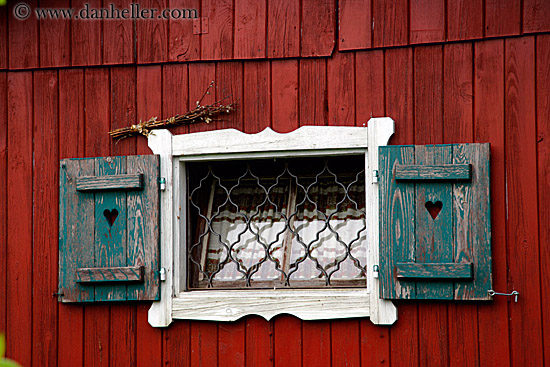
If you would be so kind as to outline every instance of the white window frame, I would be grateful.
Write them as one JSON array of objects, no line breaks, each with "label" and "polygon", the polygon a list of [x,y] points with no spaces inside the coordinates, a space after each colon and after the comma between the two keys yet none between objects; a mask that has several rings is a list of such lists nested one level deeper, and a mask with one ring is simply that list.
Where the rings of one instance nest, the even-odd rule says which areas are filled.
[{"label": "white window frame", "polygon": [[[268,128],[257,134],[246,134],[234,129],[219,130],[178,135],[173,135],[167,130],[156,130],[148,137],[148,143],[154,154],[159,154],[161,175],[166,181],[166,188],[161,191],[160,205],[161,215],[160,234],[161,266],[165,279],[161,282],[160,301],[153,303],[148,314],[149,323],[156,327],[167,327],[173,319],[233,321],[245,315],[256,314],[268,320],[281,313],[291,314],[304,320],[368,317],[375,324],[391,325],[397,320],[397,310],[391,301],[380,299],[376,267],[378,263],[379,245],[379,193],[376,174],[378,167],[378,147],[386,144],[394,132],[394,121],[390,118],[371,118],[366,127],[330,126],[305,126],[286,134],[277,133]],[[365,154],[367,225],[367,287],[343,289],[282,289],[214,290],[181,291],[186,264],[179,259],[186,242],[186,207],[185,162],[281,157],[332,156],[342,154]]]}]

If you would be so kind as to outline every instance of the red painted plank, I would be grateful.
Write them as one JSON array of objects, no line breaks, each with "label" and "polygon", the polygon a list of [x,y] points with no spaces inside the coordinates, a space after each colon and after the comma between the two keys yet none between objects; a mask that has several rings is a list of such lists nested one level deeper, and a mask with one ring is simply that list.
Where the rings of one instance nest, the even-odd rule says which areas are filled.
[{"label": "red painted plank", "polygon": [[468,43],[457,43],[444,45],[444,110],[444,136],[447,143],[467,143],[472,142],[473,122],[473,85],[472,44]]},{"label": "red painted plank", "polygon": [[288,315],[279,315],[273,322],[274,336],[273,340],[274,366],[277,367],[298,366],[302,366],[302,321],[294,316]]},{"label": "red painted plank", "polygon": [[8,10],[7,6],[2,6],[0,9],[0,65],[0,69],[8,69]]},{"label": "red painted plank", "polygon": [[520,16],[521,12],[520,0],[508,0],[504,1],[500,0],[485,0],[485,36],[490,37],[507,36],[520,34],[521,30],[520,28],[521,20]]},{"label": "red painted plank", "polygon": [[267,31],[267,53],[268,57],[276,58],[291,57],[296,57],[300,55],[300,0],[268,0]]},{"label": "red painted plank", "polygon": [[273,342],[273,324],[258,316],[246,316],[246,366],[264,367],[273,365],[273,350],[272,346]]},{"label": "red painted plank", "polygon": [[287,132],[292,131],[298,128],[298,75],[299,73],[297,60],[272,61],[272,122],[273,129],[278,132]]},{"label": "red painted plank", "polygon": [[483,0],[456,0],[456,1],[447,1],[447,38],[449,41],[479,38],[483,37]]},{"label": "red painted plank", "polygon": [[445,0],[417,0],[410,2],[410,44],[422,43],[439,42],[444,41],[445,37]]},{"label": "red painted plank", "polygon": [[109,70],[104,68],[98,69],[85,69],[85,76],[86,95],[85,104],[85,116],[86,122],[85,129],[86,145],[85,156],[90,157],[105,156],[110,154],[110,149],[111,139],[107,133],[110,129],[110,101]]},{"label": "red painted plank", "polygon": [[225,367],[239,367],[245,365],[245,351],[246,347],[245,338],[245,319],[241,319],[235,322],[219,323],[218,326],[218,356],[219,360],[223,365]]},{"label": "red painted plank", "polygon": [[218,366],[218,339],[217,334],[218,330],[217,323],[211,322],[191,322],[191,341],[190,366],[195,367],[201,367]]},{"label": "red painted plank", "polygon": [[243,110],[242,106],[243,96],[243,64],[240,62],[224,62],[216,64],[216,78],[215,82],[216,98],[218,100],[224,99],[224,103],[236,102],[236,109],[227,115],[223,115],[218,118],[222,119],[216,123],[217,127],[221,129],[226,128],[234,128],[239,130],[243,130]]},{"label": "red painted plank", "polygon": [[367,319],[362,319],[360,322],[361,366],[365,366],[390,365],[390,343],[389,334],[392,327],[379,326],[375,325]]},{"label": "red painted plank", "polygon": [[449,357],[449,349],[454,346],[449,345],[448,316],[447,305],[443,303],[419,304],[418,320],[419,334],[419,346],[420,366],[447,366],[450,364]]},{"label": "red painted plank", "polygon": [[331,322],[332,346],[332,366],[349,366],[351,367],[360,366],[360,334],[359,321],[353,319],[351,320],[337,320]]},{"label": "red painted plank", "polygon": [[[134,62],[134,31],[135,21],[131,19],[110,19],[101,22],[103,27],[103,64],[126,64]],[[131,9],[132,0],[114,0],[109,2],[109,5],[104,4],[104,8],[112,4],[118,10]]]},{"label": "red painted plank", "polygon": [[[474,103],[475,107],[474,116],[474,134],[476,142],[491,142],[491,194],[492,252],[493,268],[492,273],[494,289],[507,289],[507,269],[506,248],[496,244],[506,244],[505,208],[506,196],[505,190],[504,127],[504,42],[499,40],[476,43],[474,52],[475,56],[475,76]],[[510,359],[507,300],[498,297],[490,304],[479,304],[478,308],[479,330],[479,350],[480,366],[509,366]]]},{"label": "red painted plank", "polygon": [[[546,66],[550,64],[550,35],[540,35],[536,41],[537,69],[536,73],[537,87],[537,143],[539,210],[539,224],[541,267],[541,274],[547,274],[550,270],[550,248],[542,244],[550,243],[550,227],[544,223],[550,223],[550,191],[546,188],[550,187],[550,91],[547,86],[550,85],[550,69]],[[549,302],[550,286],[550,277],[546,276],[541,276],[541,303],[546,306]],[[545,361],[550,357],[550,330],[543,328],[544,351]],[[550,321],[550,307],[542,307],[542,325],[549,325]]]},{"label": "red painted plank", "polygon": [[109,306],[102,304],[100,305],[95,305],[87,306],[85,310],[84,325],[85,330],[84,343],[84,367],[108,367],[110,358],[109,349],[110,334],[109,329],[110,319]]},{"label": "red painted plank", "polygon": [[[136,51],[138,63],[148,63],[163,62],[168,60],[168,20],[164,19],[158,19],[159,14],[151,15],[149,19],[140,19],[136,20]],[[146,0],[139,3],[140,7],[144,10],[153,9],[158,9],[159,13],[168,8],[168,0]]]},{"label": "red painted plank", "polygon": [[194,22],[200,22],[200,0],[169,0],[170,9],[195,9],[197,13],[189,15],[198,17],[181,19],[171,18],[169,21],[169,33],[168,56],[168,61],[185,61],[200,60],[200,34],[194,34],[193,29]]},{"label": "red painted plank", "polygon": [[301,57],[322,56],[330,56],[334,50],[336,33],[336,5],[335,0],[302,0],[302,14],[301,37]]},{"label": "red painted plank", "polygon": [[110,327],[110,367],[132,367],[136,365],[136,306],[131,304],[111,304]]},{"label": "red painted plank", "polygon": [[372,27],[373,21],[371,11],[371,2],[359,0],[345,0],[339,2],[339,38],[338,40],[339,50],[353,50],[370,48],[372,45]]},{"label": "red painted plank", "polygon": [[404,45],[408,44],[409,30],[408,0],[373,0],[373,29],[374,39],[373,46],[378,47]]},{"label": "red painted plank", "polygon": [[164,330],[163,335],[164,335],[163,354],[163,362],[165,367],[190,367],[190,344],[191,340],[190,335],[190,322],[181,320],[172,323],[170,327]]},{"label": "red painted plank", "polygon": [[[66,35],[70,33],[70,20],[62,17],[55,19],[41,19],[39,23],[39,43],[40,67],[57,67],[70,65],[70,38]],[[47,3],[48,8],[70,8],[70,0],[56,0]]]},{"label": "red painted plank", "polygon": [[391,141],[394,144],[414,144],[414,127],[413,100],[413,53],[411,48],[386,50],[385,57],[386,114],[395,121],[395,134]]},{"label": "red painted plank", "polygon": [[267,7],[266,0],[257,0],[253,1],[245,0],[235,0],[235,19],[234,50],[233,55],[235,59],[266,58],[266,20]]},{"label": "red painted plank", "polygon": [[365,123],[372,117],[380,117],[385,116],[384,97],[384,52],[381,50],[374,50],[372,51],[356,53],[355,75],[356,91],[355,101],[356,111],[356,120],[359,127]]},{"label": "red painted plank", "polygon": [[327,61],[328,106],[328,125],[355,125],[355,79],[354,66],[355,62],[353,53],[337,53]]},{"label": "red painted plank", "polygon": [[210,60],[231,59],[233,56],[233,37],[234,9],[232,0],[211,0],[202,3],[202,7],[200,16],[208,18],[208,33],[201,35],[201,60]]},{"label": "red painted plank", "polygon": [[[413,53],[411,48],[403,48],[401,49],[393,49],[385,51],[385,82],[386,88],[385,93],[386,115],[392,117],[395,122],[395,133],[390,142],[392,144],[414,144],[413,91]],[[414,304],[398,304],[398,321],[390,327],[390,361],[395,366],[418,366],[419,362],[418,306]]]},{"label": "red painted plank", "polygon": [[7,276],[7,313],[8,317],[6,332],[6,356],[15,360],[24,366],[31,366],[32,346],[32,309],[33,305],[32,288],[32,258],[32,242],[33,238],[32,221],[32,161],[33,117],[32,113],[33,97],[32,72],[22,72],[8,74],[8,115],[7,146],[8,150],[7,161],[7,204],[9,209],[7,215],[7,226],[9,230],[7,236],[7,264],[6,268]]},{"label": "red painted plank", "polygon": [[[443,50],[441,46],[427,46],[416,48],[414,53],[415,109],[415,144],[422,144],[443,143],[443,128],[442,119],[443,115],[442,104],[443,72],[442,68]],[[447,304],[443,303],[432,302],[419,305],[418,321],[419,329],[419,346],[420,366],[437,365],[445,366],[449,364],[449,335],[447,319],[448,315]]]},{"label": "red painted plank", "polygon": [[[7,133],[8,129],[7,108],[7,74],[4,72],[0,72],[0,115],[3,118],[0,118],[0,243],[7,244],[7,215],[8,211],[7,200],[7,157],[8,153],[7,148]],[[5,335],[7,319],[7,275],[5,270],[0,273],[0,333]],[[0,264],[2,264],[3,269],[7,269],[7,246],[3,244],[0,248]]]},{"label": "red painted plank", "polygon": [[[136,93],[137,103],[136,109],[137,113],[136,121],[146,121],[153,117],[162,118],[162,71],[161,66],[137,66],[137,91]],[[137,149],[137,154],[150,154],[152,153],[147,143],[147,138],[143,136],[138,136],[136,141]]]},{"label": "red painted plank", "polygon": [[[101,45],[102,39],[102,21],[94,20],[72,19],[71,24],[71,58],[73,66],[100,65],[102,62],[102,49]],[[101,0],[73,0],[71,6],[77,11],[84,9],[87,3],[89,9],[97,9],[101,8]]]},{"label": "red painted plank", "polygon": [[550,31],[550,2],[543,0],[524,0],[523,5],[523,33],[540,32],[545,32]]},{"label": "red painted plank", "polygon": [[303,367],[331,367],[331,324],[327,321],[303,321],[302,326],[302,336],[303,352],[302,359]]},{"label": "red painted plank", "polygon": [[32,261],[33,271],[33,319],[39,322],[33,322],[33,339],[32,358],[34,366],[57,365],[57,317],[58,303],[56,297],[52,297],[53,290],[57,289],[58,250],[57,231],[58,205],[51,205],[58,202],[58,194],[59,190],[57,173],[58,161],[58,79],[56,71],[35,72],[34,79],[34,151],[35,157],[42,157],[34,162],[33,184],[35,189],[33,199],[33,257]]},{"label": "red painted plank", "polygon": [[[409,367],[419,366],[419,340],[418,317],[418,306],[415,304],[398,304],[398,319],[396,323],[390,327],[391,350],[390,355],[391,365],[398,366],[411,366]],[[402,144],[400,141],[395,144]]]},{"label": "red painted plank", "polygon": [[244,64],[244,82],[243,101],[242,103],[244,122],[245,120],[244,131],[248,133],[254,133],[262,131],[266,127],[270,126],[271,118],[270,73],[270,67],[269,62],[261,61],[253,61]]},{"label": "red painted plank", "polygon": [[29,5],[31,14],[29,14],[27,19],[23,20],[15,18],[13,11],[15,6],[19,6],[18,11],[22,16],[28,13],[24,12],[29,8],[22,7],[17,3],[11,3],[8,7],[8,27],[9,69],[21,69],[38,67],[39,63],[38,54],[38,36],[38,21],[32,12],[37,6],[37,0],[25,2],[25,4]]},{"label": "red painted plank", "polygon": [[300,125],[326,125],[328,116],[327,111],[328,104],[327,97],[327,77],[326,60],[322,59],[301,59],[299,62],[299,91],[300,99],[299,106],[300,118],[299,116]]},{"label": "red painted plank", "polygon": [[[216,98],[215,93],[215,86],[209,88],[209,86],[216,78],[216,63],[197,63],[195,64],[189,64],[189,100],[188,111],[196,108],[198,101],[202,105],[207,105],[215,102]],[[201,122],[196,123],[189,126],[189,132],[194,132],[212,130],[216,129],[217,122],[214,121],[209,123]]]},{"label": "red painted plank", "polygon": [[442,116],[443,118],[442,101],[443,75],[442,69],[443,51],[441,46],[427,46],[416,48],[414,54],[414,77],[415,83],[414,87],[415,93],[415,144],[437,144],[443,142],[443,131]]},{"label": "red painted plank", "polygon": [[[85,89],[85,157],[107,156],[111,154],[111,140],[107,133],[110,128],[110,97],[109,70],[105,68],[85,69],[84,81]],[[110,354],[110,333],[109,329],[110,321],[110,307],[106,304],[97,304],[86,307],[84,313],[84,367],[109,366]]]},{"label": "red painted plank", "polygon": [[[444,45],[444,143],[465,143],[473,141],[473,86],[472,43],[458,43]],[[479,366],[477,304],[466,304],[450,303],[448,307],[449,317],[449,343],[450,365],[459,367],[466,366]]]},{"label": "red painted plank", "polygon": [[[84,157],[84,72],[80,69],[67,69],[59,71],[59,159]],[[83,366],[84,313],[83,307],[64,304],[59,304],[58,343],[58,367]]]},{"label": "red painted plank", "polygon": [[[167,118],[187,112],[189,103],[188,100],[188,66],[185,64],[175,64],[171,65],[163,65],[162,70],[162,83],[163,87],[162,94],[162,104],[163,118]],[[170,129],[173,134],[180,134],[188,131],[188,127],[183,126]]]},{"label": "red painted plank", "polygon": [[162,363],[162,329],[152,327],[148,322],[148,311],[150,307],[150,303],[145,303],[137,306],[137,319],[136,328],[137,340],[136,347],[137,351],[136,356],[136,367],[161,367]]},{"label": "red painted plank", "polygon": [[[136,123],[136,67],[119,67],[111,69],[110,85],[111,105],[111,123],[110,130],[129,126]],[[111,149],[114,155],[129,155],[136,154],[136,138],[127,138],[117,142],[111,138]]]},{"label": "red painted plank", "polygon": [[520,291],[521,296],[517,303],[510,305],[510,330],[512,346],[521,346],[521,348],[514,347],[512,354],[512,365],[534,366],[543,364],[542,345],[539,254],[536,181],[533,176],[536,171],[536,126],[535,95],[535,57],[534,36],[506,40],[505,47],[505,128],[507,195],[507,236],[509,252],[509,287]]}]

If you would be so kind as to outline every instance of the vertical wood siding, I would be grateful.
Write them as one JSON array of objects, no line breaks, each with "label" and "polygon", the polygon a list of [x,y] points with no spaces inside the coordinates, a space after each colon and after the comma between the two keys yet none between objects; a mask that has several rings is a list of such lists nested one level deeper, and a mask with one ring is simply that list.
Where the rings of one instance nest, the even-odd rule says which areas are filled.
[{"label": "vertical wood siding", "polygon": [[[537,0],[510,2],[504,11],[498,2],[473,0],[428,2],[386,1],[325,0],[265,1],[251,5],[246,1],[152,0],[142,7],[198,8],[209,20],[209,34],[193,35],[192,23],[123,21],[97,22],[14,20],[11,13],[14,4],[0,10],[0,102],[0,331],[7,333],[7,355],[25,366],[373,366],[541,366],[550,364],[549,250],[550,192],[550,35],[541,33],[550,31],[548,2]],[[178,133],[230,128],[256,133],[268,126],[283,133],[305,125],[363,125],[372,116],[390,116],[396,121],[396,133],[389,144],[423,144],[461,142],[491,142],[493,283],[497,291],[519,290],[518,303],[497,296],[492,303],[396,302],[400,319],[391,327],[375,326],[367,319],[306,322],[284,314],[269,322],[253,315],[231,323],[175,321],[168,329],[154,329],[147,324],[148,303],[129,304],[60,305],[52,295],[57,288],[58,158],[150,154],[145,138],[131,138],[115,144],[105,132],[155,116],[166,118],[193,108],[211,81],[216,83],[203,104],[229,96],[238,101],[238,110],[219,121],[174,129]],[[365,19],[374,21],[374,28],[352,26]],[[117,7],[129,6],[130,1],[116,0]],[[84,3],[93,1],[71,2],[74,8]]]}]

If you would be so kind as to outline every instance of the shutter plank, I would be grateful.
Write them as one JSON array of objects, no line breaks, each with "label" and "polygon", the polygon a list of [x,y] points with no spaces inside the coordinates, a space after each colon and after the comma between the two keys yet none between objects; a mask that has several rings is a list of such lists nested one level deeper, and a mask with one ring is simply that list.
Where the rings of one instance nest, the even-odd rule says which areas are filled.
[{"label": "shutter plank", "polygon": [[143,191],[131,191],[127,192],[128,234],[127,262],[131,266],[144,266],[144,284],[128,285],[127,300],[159,300],[159,271],[160,267],[159,260],[160,250],[158,225],[159,221],[159,187],[158,182],[160,171],[159,156],[127,156],[127,173],[144,172]]},{"label": "shutter plank", "polygon": [[475,275],[473,281],[465,282],[459,281],[455,283],[455,299],[464,299],[473,300],[490,299],[486,291],[492,288],[491,265],[492,267],[491,248],[489,193],[490,185],[489,181],[490,159],[489,161],[490,148],[489,144],[460,144],[454,146],[453,163],[461,163],[468,162],[473,164],[472,181],[470,185],[458,184],[453,185],[454,196],[453,203],[455,214],[453,220],[454,241],[453,254],[455,262],[473,262]]},{"label": "shutter plank", "polygon": [[[416,242],[415,255],[417,263],[447,263],[452,262],[452,190],[451,185],[444,183],[432,183],[416,183],[416,213],[415,217],[416,227]],[[415,146],[415,163],[431,165],[438,164],[450,164],[452,160],[452,146]],[[418,282],[416,286],[416,299],[453,299],[453,285],[446,282],[432,282],[425,284]],[[424,205],[428,202],[436,203],[439,201],[443,204],[438,216],[434,220]]]},{"label": "shutter plank", "polygon": [[110,267],[108,268],[81,268],[77,269],[76,273],[77,283],[94,283],[117,282],[143,282],[143,267]]},{"label": "shutter plank", "polygon": [[397,261],[405,262],[414,261],[414,250],[415,236],[414,227],[415,209],[414,202],[415,194],[413,185],[399,185],[392,179],[391,174],[396,164],[414,164],[414,146],[388,146],[379,148],[380,198],[380,208],[382,208],[379,221],[380,229],[380,274],[382,285],[380,292],[381,298],[394,298],[407,299],[416,298],[415,283],[405,281],[395,282],[394,277],[395,266]]},{"label": "shutter plank", "polygon": [[[126,234],[126,193],[118,191],[95,192],[95,261],[92,267],[119,267],[126,266],[127,243]],[[126,157],[106,157],[104,158],[96,158],[95,176],[124,174],[126,170]],[[95,301],[118,300],[122,300],[126,299],[126,286],[122,285],[97,285],[95,288]],[[109,211],[113,220],[110,224],[104,211]],[[119,213],[115,217],[113,214],[114,209]]]},{"label": "shutter plank", "polygon": [[143,174],[127,174],[125,175],[92,176],[80,177],[78,178],[76,188],[79,191],[115,190],[128,189],[141,189],[143,186]]},{"label": "shutter plank", "polygon": [[63,159],[60,164],[60,234],[59,249],[60,253],[59,260],[59,282],[60,302],[79,302],[94,301],[94,289],[84,288],[75,283],[75,273],[77,268],[87,266],[94,261],[93,246],[82,246],[83,243],[90,244],[94,243],[93,232],[95,214],[93,208],[94,197],[93,193],[77,193],[76,188],[76,178],[81,174],[90,175],[94,174],[94,160],[75,160]]},{"label": "shutter plank", "polygon": [[424,263],[396,263],[396,270],[397,278],[422,278],[426,280],[433,279],[447,279],[451,280],[460,278],[471,279],[473,278],[473,263],[432,263],[428,264]]},{"label": "shutter plank", "polygon": [[396,165],[395,169],[394,178],[397,180],[469,180],[471,177],[471,164],[455,164],[453,165]]}]

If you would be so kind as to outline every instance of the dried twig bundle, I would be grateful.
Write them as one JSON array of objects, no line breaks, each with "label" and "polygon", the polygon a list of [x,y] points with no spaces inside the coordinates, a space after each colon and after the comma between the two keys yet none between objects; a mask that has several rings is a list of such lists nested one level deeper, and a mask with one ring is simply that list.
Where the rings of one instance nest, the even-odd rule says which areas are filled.
[{"label": "dried twig bundle", "polygon": [[236,101],[227,104],[223,104],[229,97],[220,100],[208,105],[203,106],[201,103],[205,96],[210,94],[209,90],[215,82],[211,82],[202,97],[196,104],[196,108],[182,115],[176,115],[167,119],[157,121],[157,117],[153,117],[146,121],[140,121],[137,125],[116,129],[109,132],[110,137],[118,140],[137,135],[149,136],[151,130],[168,128],[178,126],[187,125],[200,122],[210,123],[218,115],[224,113],[229,113],[235,109]]}]

